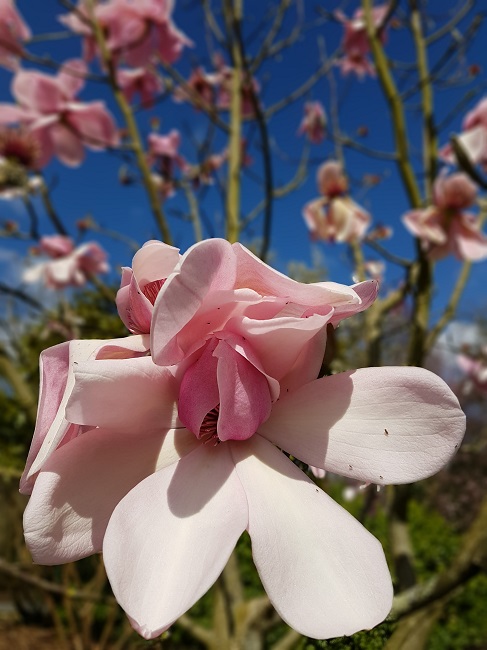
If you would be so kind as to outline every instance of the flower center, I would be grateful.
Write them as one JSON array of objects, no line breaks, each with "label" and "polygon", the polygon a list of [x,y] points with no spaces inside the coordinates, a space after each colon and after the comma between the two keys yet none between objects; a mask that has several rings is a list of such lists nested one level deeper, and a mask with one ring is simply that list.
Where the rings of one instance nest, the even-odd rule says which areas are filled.
[{"label": "flower center", "polygon": [[148,299],[153,306],[154,304],[159,292],[166,280],[167,279],[159,279],[161,280],[156,280],[148,283],[142,288],[142,292]]},{"label": "flower center", "polygon": [[220,405],[218,404],[215,408],[208,412],[204,418],[200,428],[199,435],[199,439],[205,444],[212,441],[215,446],[220,443],[217,432],[217,425],[219,414]]}]

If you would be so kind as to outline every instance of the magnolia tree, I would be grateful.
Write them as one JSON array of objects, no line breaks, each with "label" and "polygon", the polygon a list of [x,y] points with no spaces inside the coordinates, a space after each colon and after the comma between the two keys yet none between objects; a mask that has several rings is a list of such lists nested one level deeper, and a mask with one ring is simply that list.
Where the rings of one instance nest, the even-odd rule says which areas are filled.
[{"label": "magnolia tree", "polygon": [[[478,325],[469,340],[448,350],[463,381],[439,377],[442,333],[455,316],[470,275],[478,283],[487,254],[487,237],[482,232],[487,182],[487,100],[482,97],[483,73],[474,45],[485,38],[482,15],[475,15],[475,2],[429,8],[416,0],[385,3],[312,3],[288,0],[260,5],[252,1],[84,0],[36,6],[0,0],[0,61],[11,96],[0,104],[0,182],[4,257],[10,260],[0,284],[4,313],[0,357],[4,409],[2,469],[10,505],[4,511],[13,535],[0,542],[0,569],[27,624],[40,619],[54,627],[66,648],[128,648],[159,639],[162,647],[259,648],[327,647],[327,640],[382,626],[333,647],[423,648],[455,597],[479,578],[486,561],[487,501],[481,488],[446,560],[421,575],[413,509],[442,485],[458,458],[485,444],[485,425],[472,426],[464,449],[465,409],[478,408],[486,393],[486,348]],[[16,535],[22,507],[25,548]],[[13,497],[13,479],[19,475],[22,498]],[[34,357],[40,352],[40,388]],[[487,594],[485,577],[474,586]],[[426,485],[416,483],[441,472]]]}]

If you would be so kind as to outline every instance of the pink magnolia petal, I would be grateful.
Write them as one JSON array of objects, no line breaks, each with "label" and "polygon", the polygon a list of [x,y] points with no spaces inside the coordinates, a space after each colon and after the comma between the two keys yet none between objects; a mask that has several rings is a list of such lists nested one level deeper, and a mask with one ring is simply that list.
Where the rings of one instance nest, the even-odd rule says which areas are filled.
[{"label": "pink magnolia petal", "polygon": [[76,259],[72,254],[65,257],[47,262],[44,267],[45,280],[46,286],[57,289],[63,288],[70,285],[79,286],[85,284],[86,278],[79,268]]},{"label": "pink magnolia petal", "polygon": [[220,408],[218,420],[218,438],[223,441],[230,440],[244,440],[250,437],[256,432],[259,425],[269,417],[272,405],[270,389],[266,376],[244,357],[240,354],[226,341],[222,340],[218,344],[213,354],[218,360],[217,376],[220,396]]},{"label": "pink magnolia petal", "polygon": [[55,154],[64,164],[73,167],[78,166],[83,160],[85,155],[83,145],[78,135],[62,124],[58,123],[49,128],[49,134]]},{"label": "pink magnolia petal", "polygon": [[340,321],[353,315],[364,311],[371,306],[374,302],[376,300],[379,288],[379,283],[375,280],[368,280],[356,284],[351,287],[360,298],[360,302],[336,306],[333,315],[329,321],[334,325],[338,324]]},{"label": "pink magnolia petal", "polygon": [[111,428],[120,431],[142,431],[164,427],[181,426],[177,416],[177,401],[178,387],[174,376],[169,369],[155,365],[150,357],[145,356],[131,359],[102,360],[90,361],[78,364],[75,370],[75,383],[66,410],[66,415],[71,423]]},{"label": "pink magnolia petal", "polygon": [[[77,365],[93,356],[104,341],[95,340],[74,340],[69,342],[69,364],[64,391],[60,403],[56,403],[57,413],[42,441],[40,448],[30,468],[25,476],[26,480],[32,478],[41,468],[46,460],[58,446],[65,436],[70,424],[65,418],[65,408],[74,385],[74,370]],[[41,402],[41,406],[44,407],[44,402]]]},{"label": "pink magnolia petal", "polygon": [[277,449],[256,435],[244,445],[232,443],[232,453],[236,462],[236,471],[245,491],[249,510],[249,532],[252,542],[252,554],[266,592],[279,615],[294,629],[306,636],[322,639],[352,634],[360,630],[373,628],[386,617],[392,605],[392,583],[381,545],[362,525],[323,492]]},{"label": "pink magnolia petal", "polygon": [[0,103],[0,125],[11,124],[25,121],[31,117],[31,113],[25,109],[21,107],[12,104],[8,104]]},{"label": "pink magnolia petal", "polygon": [[270,418],[259,427],[259,433],[272,442],[306,463],[358,480],[380,484],[413,482],[428,477],[441,469],[455,453],[465,433],[465,417],[459,406],[457,398],[440,378],[425,369],[408,367],[385,367],[360,369],[316,380],[283,397],[275,404]]},{"label": "pink magnolia petal", "polygon": [[173,271],[178,262],[180,257],[178,249],[161,242],[153,240],[146,243],[134,256],[131,269],[127,268],[122,269],[122,277],[121,286],[116,296],[117,309],[122,320],[129,330],[133,332],[150,332],[153,307],[157,293],[155,292],[151,296],[151,300],[146,296],[144,290],[148,284],[155,283],[157,290]]},{"label": "pink magnolia petal", "polygon": [[24,515],[24,532],[27,545],[35,562],[42,564],[58,564],[77,560],[102,550],[103,539],[109,519],[114,509],[125,495],[141,481],[155,471],[176,463],[181,457],[191,452],[198,443],[192,434],[185,430],[146,432],[142,435],[122,435],[116,430],[95,429],[86,433],[55,451],[46,463],[39,475]]},{"label": "pink magnolia petal", "polygon": [[178,342],[178,334],[191,320],[203,303],[207,295],[216,291],[233,289],[236,270],[236,261],[231,245],[224,240],[213,239],[201,242],[190,248],[181,259],[179,266],[171,276],[161,290],[154,306],[151,336],[151,350],[155,363],[163,365],[171,365],[181,360],[185,354]]},{"label": "pink magnolia petal", "polygon": [[279,380],[280,386],[280,393],[283,395],[317,378],[323,362],[324,352],[327,340],[327,328],[325,327],[309,340],[299,355],[295,363],[287,374]]},{"label": "pink magnolia petal", "polygon": [[308,229],[314,238],[328,240],[328,228],[326,222],[325,211],[329,201],[328,198],[323,198],[321,197],[310,201],[305,204],[302,210],[302,215]]},{"label": "pink magnolia petal", "polygon": [[487,162],[487,126],[483,125],[478,125],[473,128],[463,132],[457,139],[458,144],[470,159],[473,164],[481,163],[484,164]]},{"label": "pink magnolia petal", "polygon": [[50,133],[50,128],[51,124],[43,127],[33,128],[31,124],[30,128],[31,132],[39,144],[40,155],[37,164],[37,168],[41,169],[50,162],[54,154],[54,145]]},{"label": "pink magnolia petal", "polygon": [[74,98],[81,90],[85,83],[84,79],[88,71],[85,62],[76,58],[65,62],[60,69],[57,78],[57,82],[67,100]]},{"label": "pink magnolia petal", "polygon": [[145,243],[139,251],[134,256],[132,264],[132,269],[141,287],[156,280],[165,279],[173,272],[180,259],[179,249],[164,243],[156,240],[152,240]]},{"label": "pink magnolia petal", "polygon": [[62,110],[64,99],[63,95],[55,79],[44,74],[33,71],[20,70],[15,76],[12,83],[12,93],[21,106],[42,114],[56,113]]},{"label": "pink magnolia petal", "polygon": [[27,481],[30,469],[55,418],[62,400],[66,386],[69,364],[69,342],[65,342],[42,351],[40,358],[40,378],[39,401],[36,424],[24,471],[20,481],[20,492],[26,494],[30,492],[34,481]]},{"label": "pink magnolia petal", "polygon": [[129,331],[135,334],[144,333],[149,333],[152,315],[152,306],[150,302],[142,292],[139,286],[131,268],[125,267],[122,270],[121,286],[116,295],[116,303],[118,312],[121,319]]},{"label": "pink magnolia petal", "polygon": [[66,118],[70,126],[87,147],[94,150],[99,150],[109,147],[115,147],[119,142],[119,133],[113,118],[106,108],[104,102],[91,102],[87,104],[71,104],[69,112]]},{"label": "pink magnolia petal", "polygon": [[358,303],[359,300],[353,289],[347,286],[332,282],[322,282],[307,284],[298,282],[280,273],[264,263],[247,249],[237,242],[233,247],[238,262],[235,288],[250,288],[264,296],[286,296],[287,300],[303,305],[316,306],[325,304],[334,306],[346,303]]},{"label": "pink magnolia petal", "polygon": [[144,480],[126,496],[116,508],[109,522],[103,546],[104,561],[112,588],[116,598],[130,618],[133,626],[146,639],[157,637],[194,604],[212,585],[223,569],[240,535],[247,526],[248,514],[246,498],[235,472],[227,444],[222,444],[215,447],[203,445],[174,465],[160,471]]},{"label": "pink magnolia petal", "polygon": [[424,239],[432,243],[440,245],[446,243],[447,238],[443,224],[443,217],[441,211],[432,206],[423,210],[414,210],[403,215],[402,220],[407,229],[415,236],[419,238]]},{"label": "pink magnolia petal", "polygon": [[451,226],[450,235],[454,241],[454,245],[459,257],[464,260],[477,261],[481,261],[487,259],[487,236],[480,231],[474,217],[465,212],[459,219],[454,221]]},{"label": "pink magnolia petal", "polygon": [[[35,479],[35,475],[46,460],[68,435],[73,426],[65,418],[65,408],[74,385],[74,369],[82,362],[96,358],[98,354],[111,349],[115,356],[121,358],[122,354],[128,355],[131,349],[134,356],[138,353],[133,350],[139,350],[144,347],[144,339],[147,344],[147,337],[130,336],[125,338],[108,340],[74,340],[69,342],[69,361],[67,375],[61,379],[65,384],[64,392],[60,403],[56,402],[48,407],[56,409],[56,414],[46,435],[42,434],[42,443],[38,453],[30,468],[25,475],[26,482],[25,493],[31,488]],[[41,408],[45,407],[41,394]]]},{"label": "pink magnolia petal", "polygon": [[218,341],[214,339],[209,341],[200,357],[186,371],[180,386],[179,399],[179,416],[184,425],[199,438],[201,426],[206,415],[218,405],[220,400],[217,379],[217,370],[218,360],[213,354]]},{"label": "pink magnolia petal", "polygon": [[306,354],[306,348],[320,331],[325,330],[325,334],[321,341],[326,342],[326,325],[333,313],[332,307],[327,307],[328,315],[317,315],[301,318],[278,317],[270,320],[233,319],[228,323],[228,327],[233,332],[242,336],[250,345],[259,359],[265,372],[279,381],[292,370],[302,354]]}]

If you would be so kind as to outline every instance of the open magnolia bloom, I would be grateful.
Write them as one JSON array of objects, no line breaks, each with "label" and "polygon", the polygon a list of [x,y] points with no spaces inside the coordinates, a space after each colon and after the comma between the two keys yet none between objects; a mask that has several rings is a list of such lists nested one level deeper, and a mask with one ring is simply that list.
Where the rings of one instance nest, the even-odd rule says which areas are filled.
[{"label": "open magnolia bloom", "polygon": [[46,287],[53,289],[61,289],[71,286],[83,286],[92,274],[108,273],[110,267],[107,262],[107,252],[96,242],[87,242],[75,248],[75,244],[71,238],[60,235],[41,237],[39,251],[49,256],[51,260],[35,264],[25,270],[23,274],[23,280],[28,283],[34,283],[43,282]]},{"label": "open magnolia bloom", "polygon": [[348,196],[348,183],[341,164],[336,161],[331,160],[322,164],[317,170],[317,184],[319,192],[322,196],[305,204],[302,213],[307,226],[314,238],[330,242],[351,242],[363,239],[371,221],[370,215],[359,205]]},{"label": "open magnolia bloom", "polygon": [[[71,342],[54,355],[46,351],[44,360],[63,365],[66,382],[44,378],[38,418],[39,425],[30,460],[31,497],[24,518],[25,538],[36,562],[50,564],[69,562],[102,550],[113,592],[136,630],[146,638],[156,638],[201,597],[219,576],[243,530],[250,533],[254,561],[268,595],[281,617],[299,632],[318,639],[338,636],[374,626],[385,618],[392,603],[392,585],[381,545],[372,535],[314,484],[281,450],[317,468],[367,482],[383,484],[415,481],[435,473],[451,458],[463,437],[465,421],[455,396],[440,378],[421,368],[369,368],[316,379],[326,338],[326,326],[370,303],[370,283],[357,284],[358,290],[333,283],[299,284],[269,268],[243,247],[212,239],[193,246],[181,259],[158,293],[152,315],[150,357],[147,353],[147,336],[132,336],[88,350],[90,342]],[[65,427],[78,427],[77,433],[61,442],[52,417],[62,419]],[[65,361],[78,345],[79,359]]]},{"label": "open magnolia bloom", "polygon": [[458,259],[473,261],[480,261],[487,258],[487,238],[481,231],[480,221],[475,215],[463,210],[473,204],[476,198],[477,188],[465,173],[455,173],[448,176],[442,175],[438,176],[434,183],[433,204],[423,209],[413,210],[402,216],[403,223],[410,232],[421,240],[422,245],[432,260],[439,260],[450,254],[454,254]]}]

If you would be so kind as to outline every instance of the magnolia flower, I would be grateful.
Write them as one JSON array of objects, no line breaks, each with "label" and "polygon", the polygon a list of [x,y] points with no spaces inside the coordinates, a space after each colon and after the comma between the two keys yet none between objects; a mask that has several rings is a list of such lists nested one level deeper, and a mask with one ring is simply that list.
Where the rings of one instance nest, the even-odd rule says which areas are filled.
[{"label": "magnolia flower", "polygon": [[[138,0],[134,2],[130,0],[109,0],[95,5],[94,16],[105,34],[106,46],[116,60],[121,59],[131,66],[138,67],[147,65],[155,56],[167,63],[172,63],[178,59],[184,47],[193,44],[172,22],[173,0]],[[81,0],[75,12],[59,17],[60,21],[70,29],[84,37],[84,55],[89,61],[97,52],[97,45],[95,37],[90,27],[90,8],[85,1]]]},{"label": "magnolia flower", "polygon": [[[50,564],[69,562],[102,550],[112,589],[136,630],[146,638],[157,637],[206,592],[219,575],[243,530],[250,532],[254,560],[268,596],[282,618],[299,632],[318,639],[338,636],[374,626],[388,614],[392,600],[391,581],[381,546],[353,517],[332,501],[282,453],[281,448],[309,465],[371,483],[410,482],[433,474],[451,458],[463,435],[465,422],[455,397],[441,379],[421,368],[370,368],[317,379],[317,365],[310,376],[309,361],[324,344],[325,325],[363,307],[356,289],[328,282],[304,286],[272,270],[240,245],[214,239],[194,245],[181,259],[160,290],[154,306],[150,342],[151,356],[147,356],[147,336],[133,336],[96,347],[99,342],[70,342],[44,352],[38,421],[23,486],[32,493],[24,518],[25,538],[36,562]],[[373,283],[362,283],[357,289],[368,297]]]},{"label": "magnolia flower", "polygon": [[299,134],[305,133],[309,141],[318,145],[325,137],[327,120],[325,110],[321,103],[317,101],[313,102],[307,102],[304,107],[304,116],[299,128],[298,133]]},{"label": "magnolia flower", "polygon": [[23,280],[28,283],[36,283],[42,281],[48,288],[61,289],[70,286],[81,286],[85,284],[91,275],[108,272],[107,253],[95,242],[88,242],[75,248],[73,241],[68,237],[58,235],[50,237],[43,237],[40,242],[39,250],[53,259],[49,261],[39,263],[25,270],[23,276]]},{"label": "magnolia flower", "polygon": [[[219,109],[226,110],[230,110],[234,73],[234,69],[226,64],[222,55],[218,52],[213,58],[213,62],[216,70],[214,74],[208,79],[216,85],[216,105]],[[252,117],[255,112],[254,100],[258,101],[258,95],[260,91],[260,86],[257,80],[246,72],[242,70],[240,87],[241,95],[241,112],[244,117]]]},{"label": "magnolia flower", "polygon": [[458,173],[448,176],[442,175],[437,178],[434,184],[433,204],[424,209],[416,210],[406,213],[402,218],[404,224],[411,233],[420,239],[429,256],[433,259],[438,260],[452,253],[462,260],[479,261],[487,258],[487,237],[481,233],[479,224],[474,214],[462,211],[474,202],[476,195],[476,187],[465,173]]},{"label": "magnolia flower", "polygon": [[163,89],[163,83],[160,77],[152,70],[145,67],[133,69],[126,69],[118,68],[116,72],[117,83],[128,101],[130,102],[136,94],[140,94],[140,100],[145,107],[150,107],[153,103],[154,97],[161,93]]},{"label": "magnolia flower", "polygon": [[[301,340],[296,339],[301,345],[301,366],[296,364],[295,373],[305,372],[305,377],[315,378],[319,371],[326,332],[320,332],[320,328],[329,322],[336,325],[344,318],[364,310],[376,299],[377,285],[373,281],[362,282],[351,287],[330,282],[305,285],[290,279],[264,264],[240,244],[231,245],[221,240],[212,240],[195,245],[181,259],[176,249],[161,242],[149,241],[134,256],[133,269],[124,268],[121,286],[117,296],[117,304],[121,318],[133,331],[144,331],[142,336],[133,336],[117,341],[110,341],[98,351],[96,358],[127,358],[147,355],[150,349],[149,337],[144,335],[150,329],[147,324],[159,292],[174,269],[179,269],[176,282],[184,282],[186,277],[198,272],[199,264],[210,264],[208,272],[213,276],[217,268],[215,264],[224,250],[226,266],[220,269],[230,290],[218,295],[222,303],[215,306],[215,295],[210,291],[198,309],[193,300],[193,308],[197,308],[194,321],[201,322],[213,308],[213,323],[218,316],[221,328],[228,322],[235,325],[235,316],[251,318],[256,326],[265,326],[268,318],[294,316],[294,319],[279,320],[275,323],[290,327],[294,322],[302,329]],[[59,383],[56,406],[63,410],[72,388],[69,378],[80,361],[87,360],[94,350],[92,342],[72,341],[69,353],[70,362],[64,361],[65,373],[57,371],[56,379]],[[63,439],[64,432],[56,433],[42,427],[42,432],[34,435],[33,448],[37,448],[36,440],[47,438],[52,452]],[[159,321],[170,337],[174,332],[174,323],[165,325],[163,311],[159,308]],[[52,406],[56,400],[51,394],[44,394],[41,380],[40,404],[50,401]],[[49,351],[45,351],[40,359],[47,365],[49,361]],[[182,346],[179,355],[185,356],[183,339],[176,337]],[[189,323],[182,334],[187,337],[190,330]],[[37,465],[37,469],[28,474],[29,481],[41,465]],[[309,314],[316,314],[315,322],[309,321]],[[242,287],[249,284],[252,290],[241,291]],[[141,287],[147,300],[137,294]],[[293,376],[292,372],[287,379],[289,387]],[[215,286],[210,282],[206,289],[211,290]],[[260,313],[255,310],[260,301]],[[289,349],[287,359],[293,358]],[[199,288],[205,290],[204,281]],[[191,309],[189,299],[186,306]],[[51,388],[53,381],[46,384]]]},{"label": "magnolia flower", "polygon": [[20,123],[37,138],[41,154],[39,163],[40,167],[46,165],[54,154],[68,166],[78,166],[84,158],[84,145],[94,150],[101,150],[110,146],[117,146],[119,139],[118,131],[112,117],[103,102],[97,101],[86,103],[75,101],[75,97],[84,85],[83,77],[86,73],[85,64],[77,59],[65,63],[54,77],[39,72],[19,70],[15,76],[12,85],[12,92],[19,105],[0,104],[0,124]]},{"label": "magnolia flower", "polygon": [[[363,9],[357,9],[350,20],[339,10],[334,12],[334,17],[344,25],[344,33],[341,45],[345,55],[337,61],[343,75],[347,75],[352,72],[356,74],[358,78],[364,78],[367,74],[375,77],[375,69],[368,56],[370,48],[364,13]],[[380,30],[380,37],[383,43],[386,37],[385,30],[381,28],[388,11],[388,4],[376,6],[372,10],[372,20],[375,28]]]},{"label": "magnolia flower", "polygon": [[303,215],[305,222],[314,238],[335,242],[349,242],[363,238],[370,224],[370,215],[347,195],[348,184],[341,165],[334,161],[329,161],[320,166],[317,173],[317,183],[319,191],[323,196],[307,203],[303,209]]},{"label": "magnolia flower", "polygon": [[180,132],[173,128],[167,135],[160,135],[156,133],[152,133],[148,135],[148,155],[151,163],[157,163],[158,171],[164,180],[169,181],[173,180],[175,172],[175,165],[183,169],[187,167],[186,161],[178,152],[181,140]]},{"label": "magnolia flower", "polygon": [[21,43],[31,38],[31,32],[14,5],[13,0],[0,0],[0,64],[8,68],[15,69],[17,65],[17,58],[21,54],[23,49]]},{"label": "magnolia flower", "polygon": [[[203,67],[199,66],[192,70],[191,74],[186,83],[191,90],[203,99],[206,103],[210,105],[214,104],[216,95],[216,91],[219,81],[219,75],[207,73]],[[177,87],[173,94],[173,98],[176,102],[191,101],[191,95],[184,87]]]},{"label": "magnolia flower", "polygon": [[157,296],[168,276],[172,273],[180,258],[179,249],[158,241],[149,241],[135,254],[132,264],[132,268],[123,267],[121,285],[116,298],[117,307],[121,319],[129,330],[135,334],[149,333],[153,307]]},{"label": "magnolia flower", "polygon": [[[465,117],[462,124],[462,132],[457,138],[457,142],[469,158],[473,164],[481,164],[487,171],[487,97],[484,97]],[[456,157],[450,144],[448,144],[441,149],[439,154],[442,159],[451,164],[456,163]]]}]

